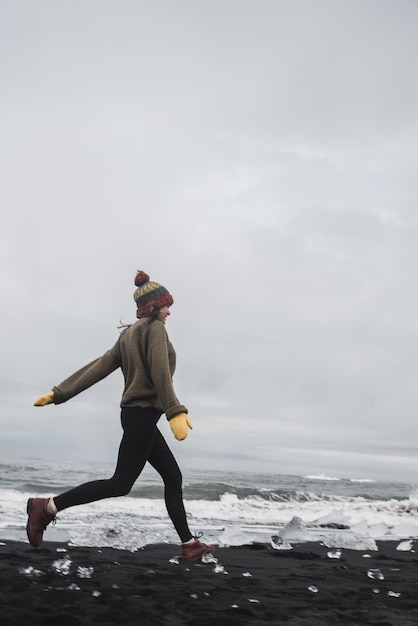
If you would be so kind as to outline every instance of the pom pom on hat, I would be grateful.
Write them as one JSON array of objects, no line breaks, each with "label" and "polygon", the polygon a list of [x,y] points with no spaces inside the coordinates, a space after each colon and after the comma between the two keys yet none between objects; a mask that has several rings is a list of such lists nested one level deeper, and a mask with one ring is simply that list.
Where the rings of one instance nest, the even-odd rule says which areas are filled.
[{"label": "pom pom on hat", "polygon": [[149,275],[142,270],[138,270],[135,279],[134,284],[138,287],[134,293],[134,299],[137,305],[137,310],[136,314],[137,318],[140,318],[148,316],[156,309],[160,309],[164,306],[171,306],[173,303],[173,298],[166,288],[158,283],[149,281]]},{"label": "pom pom on hat", "polygon": [[149,275],[144,272],[140,270],[138,270],[134,282],[137,287],[139,287],[145,283],[149,281]]}]

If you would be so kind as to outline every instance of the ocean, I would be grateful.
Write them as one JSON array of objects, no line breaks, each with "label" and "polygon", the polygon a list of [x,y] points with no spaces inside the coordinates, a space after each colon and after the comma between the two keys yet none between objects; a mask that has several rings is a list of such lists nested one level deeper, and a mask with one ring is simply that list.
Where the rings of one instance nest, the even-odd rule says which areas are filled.
[{"label": "ocean", "polygon": [[[182,468],[184,484],[184,500],[191,530],[195,533],[203,532],[203,540],[221,545],[237,546],[255,543],[270,543],[277,549],[290,549],[292,541],[321,540],[331,547],[348,547],[356,549],[372,549],[376,540],[394,539],[404,543],[418,537],[418,484],[385,482],[319,475],[294,476],[284,475],[189,470]],[[60,512],[56,524],[48,527],[44,540],[68,542],[76,546],[112,547],[135,551],[151,543],[178,543],[178,538],[166,513],[161,478],[147,466],[129,495],[80,506]],[[0,540],[26,540],[26,502],[29,497],[55,495],[88,480],[111,477],[114,465],[92,462],[50,462],[38,459],[13,460],[0,462]]]}]

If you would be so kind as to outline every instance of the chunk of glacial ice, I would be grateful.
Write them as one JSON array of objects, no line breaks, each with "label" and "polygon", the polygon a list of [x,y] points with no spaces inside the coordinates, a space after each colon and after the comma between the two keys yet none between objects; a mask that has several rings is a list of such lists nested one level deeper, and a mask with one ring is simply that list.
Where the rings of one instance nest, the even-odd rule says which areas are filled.
[{"label": "chunk of glacial ice", "polygon": [[366,537],[361,535],[337,533],[332,533],[323,538],[323,544],[329,548],[341,548],[356,550],[370,550],[377,551],[378,549],[376,542],[372,537]]},{"label": "chunk of glacial ice", "polygon": [[381,571],[381,570],[376,568],[372,568],[368,570],[367,575],[370,578],[376,580],[384,580],[384,575]]},{"label": "chunk of glacial ice", "polygon": [[368,532],[370,536],[375,538],[382,537],[388,533],[389,531],[389,527],[385,522],[381,522],[369,526],[368,528]]},{"label": "chunk of glacial ice", "polygon": [[393,527],[390,534],[400,537],[418,537],[418,528],[417,524],[411,521],[406,521],[399,524]]},{"label": "chunk of glacial ice", "polygon": [[340,559],[342,554],[341,550],[336,549],[338,550],[328,551],[327,554],[328,558],[333,559]]},{"label": "chunk of glacial ice", "polygon": [[398,544],[398,545],[396,548],[396,550],[401,551],[411,551],[413,547],[413,541],[411,540],[405,540]]},{"label": "chunk of glacial ice", "polygon": [[55,560],[52,564],[52,567],[57,573],[65,576],[70,574],[70,570],[72,563],[71,559],[67,554],[64,558]]},{"label": "chunk of glacial ice", "polygon": [[202,555],[201,560],[202,563],[218,563],[218,559],[211,553],[206,554]]},{"label": "chunk of glacial ice", "polygon": [[291,550],[293,549],[292,545],[288,542],[284,542],[282,538],[277,535],[275,535],[271,537],[271,545],[274,549],[279,550]]},{"label": "chunk of glacial ice", "polygon": [[389,526],[384,522],[373,524],[369,526],[365,520],[363,520],[355,524],[351,525],[351,530],[354,534],[374,537],[375,538],[383,537],[385,535],[389,533]]},{"label": "chunk of glacial ice", "polygon": [[343,525],[349,525],[349,518],[342,510],[333,509],[330,513],[319,518],[315,522],[315,524],[322,525],[334,524]]},{"label": "chunk of glacial ice", "polygon": [[309,541],[309,537],[304,524],[301,518],[294,516],[290,521],[281,531],[278,535],[284,542],[298,542]]},{"label": "chunk of glacial ice", "polygon": [[248,536],[241,530],[239,526],[231,526],[224,529],[223,533],[220,535],[219,540],[222,545],[227,546],[241,546],[250,543]]},{"label": "chunk of glacial ice", "polygon": [[352,532],[355,534],[362,535],[367,535],[369,527],[366,521],[367,520],[361,520],[361,521],[351,525],[350,527]]},{"label": "chunk of glacial ice", "polygon": [[91,578],[94,572],[94,568],[92,567],[86,567],[78,566],[77,569],[77,576],[81,578]]}]

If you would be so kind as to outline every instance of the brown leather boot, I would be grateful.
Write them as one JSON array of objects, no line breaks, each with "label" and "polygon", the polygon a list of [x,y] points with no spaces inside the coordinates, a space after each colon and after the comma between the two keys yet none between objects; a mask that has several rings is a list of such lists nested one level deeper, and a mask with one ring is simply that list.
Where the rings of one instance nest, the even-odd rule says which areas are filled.
[{"label": "brown leather boot", "polygon": [[182,558],[189,559],[199,557],[205,554],[212,553],[215,549],[215,547],[211,545],[208,545],[202,542],[200,542],[198,537],[195,537],[193,543],[182,543]]},{"label": "brown leather boot", "polygon": [[43,538],[43,534],[47,526],[50,522],[55,521],[55,515],[50,513],[47,508],[49,498],[30,498],[27,502],[27,508],[28,520],[26,528],[29,542],[34,547],[38,547],[42,544]]}]

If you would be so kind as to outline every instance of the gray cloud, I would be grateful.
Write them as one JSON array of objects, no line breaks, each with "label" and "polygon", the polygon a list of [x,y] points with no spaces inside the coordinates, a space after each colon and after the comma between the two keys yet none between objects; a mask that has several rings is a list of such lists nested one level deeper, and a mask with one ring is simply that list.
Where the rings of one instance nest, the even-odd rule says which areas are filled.
[{"label": "gray cloud", "polygon": [[0,115],[2,188],[1,268],[2,454],[114,460],[119,438],[118,404],[123,381],[117,373],[64,406],[33,409],[33,399],[114,344],[119,320],[134,320],[133,275],[140,266],[169,288],[176,300],[167,328],[178,353],[176,392],[189,408],[195,427],[187,442],[171,444],[184,466],[295,473],[322,472],[353,476],[409,478],[417,469],[412,443],[416,434],[417,230],[416,154],[418,141],[416,3],[408,1],[285,1],[195,3],[189,1],[60,3],[43,0],[40,4],[3,2],[0,12],[2,98]]}]

